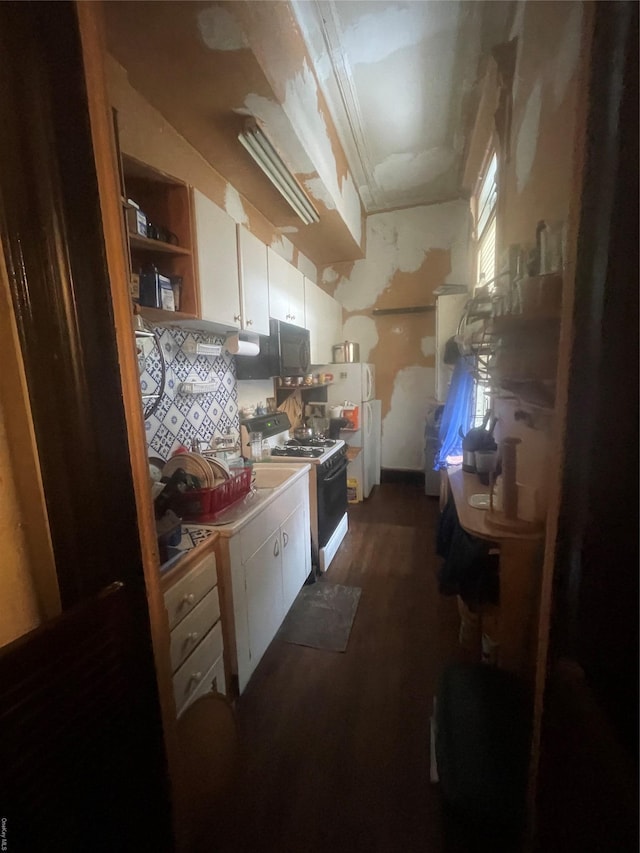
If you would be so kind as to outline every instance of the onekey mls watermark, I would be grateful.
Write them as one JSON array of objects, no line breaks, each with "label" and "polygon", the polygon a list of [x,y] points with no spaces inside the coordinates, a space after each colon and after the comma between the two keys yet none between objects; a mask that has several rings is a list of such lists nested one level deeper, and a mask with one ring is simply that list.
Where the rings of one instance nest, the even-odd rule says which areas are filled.
[{"label": "onekey mls watermark", "polygon": [[0,817],[0,851],[8,851],[8,844],[7,821],[7,817]]}]

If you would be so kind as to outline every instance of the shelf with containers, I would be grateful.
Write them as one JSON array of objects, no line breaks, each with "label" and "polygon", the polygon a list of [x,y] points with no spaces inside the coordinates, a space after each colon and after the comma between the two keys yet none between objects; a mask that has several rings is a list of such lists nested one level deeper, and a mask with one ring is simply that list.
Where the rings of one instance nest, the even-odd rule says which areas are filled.
[{"label": "shelf with containers", "polygon": [[554,408],[557,359],[560,330],[560,318],[562,294],[562,277],[560,273],[551,273],[543,275],[527,277],[516,282],[516,296],[510,295],[509,311],[493,314],[484,324],[483,341],[487,343],[490,351],[486,367],[490,384],[498,393],[504,392],[519,399],[522,403],[549,410]]},{"label": "shelf with containers", "polygon": [[[196,319],[199,315],[199,298],[194,264],[190,188],[183,182],[123,153],[121,159],[123,219],[130,261],[132,299],[139,304],[141,314],[151,323]],[[170,281],[175,310],[166,310],[159,299],[155,301],[136,287],[136,277],[154,268]]]}]

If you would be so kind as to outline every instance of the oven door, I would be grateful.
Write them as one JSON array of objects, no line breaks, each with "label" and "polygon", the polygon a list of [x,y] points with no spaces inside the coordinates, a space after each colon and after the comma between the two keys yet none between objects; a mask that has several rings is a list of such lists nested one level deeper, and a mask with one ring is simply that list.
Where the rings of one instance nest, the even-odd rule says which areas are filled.
[{"label": "oven door", "polygon": [[348,461],[345,457],[337,467],[324,474],[318,465],[317,478],[318,532],[319,548],[324,547],[327,543],[347,510],[348,503],[347,498],[347,475]]}]

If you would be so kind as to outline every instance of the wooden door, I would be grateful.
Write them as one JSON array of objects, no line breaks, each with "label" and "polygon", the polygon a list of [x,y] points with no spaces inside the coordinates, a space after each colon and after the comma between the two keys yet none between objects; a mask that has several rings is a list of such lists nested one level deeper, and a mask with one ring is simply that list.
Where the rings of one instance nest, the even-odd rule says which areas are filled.
[{"label": "wooden door", "polygon": [[[97,175],[97,166],[115,174],[112,152],[94,152],[92,141],[96,68],[100,71],[100,51],[91,4],[0,4],[0,114],[3,130],[0,146],[0,251],[24,369],[27,392],[23,401],[30,409],[62,614],[53,618],[42,608],[39,627],[0,649],[0,741],[4,750],[0,770],[0,794],[8,850],[169,850],[172,845],[168,774],[148,602],[158,594],[145,580],[140,528],[144,516],[136,497],[140,480],[132,472],[130,448],[143,451],[144,443],[118,206],[118,188],[114,179],[111,202],[116,213],[110,239],[103,225],[103,175]],[[118,245],[121,275],[110,282],[106,259]],[[91,80],[86,66],[88,42],[94,48]],[[106,99],[99,105],[109,127]],[[138,406],[125,412],[124,398]],[[79,22],[90,24],[81,37]],[[122,385],[127,369],[132,382]]]}]

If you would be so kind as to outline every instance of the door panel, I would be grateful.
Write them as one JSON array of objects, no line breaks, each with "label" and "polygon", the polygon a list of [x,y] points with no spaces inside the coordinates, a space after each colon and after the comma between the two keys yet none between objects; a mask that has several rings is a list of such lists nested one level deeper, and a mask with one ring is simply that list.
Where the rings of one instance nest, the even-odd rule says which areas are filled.
[{"label": "door panel", "polygon": [[154,721],[145,713],[146,703],[139,701],[140,692],[152,689],[143,657],[137,654],[136,608],[141,606],[135,595],[121,584],[113,584],[97,597],[74,608],[0,651],[0,730],[2,734],[2,771],[0,775],[0,793],[10,850],[27,851],[63,849],[101,851],[148,849],[170,850],[171,839],[168,812],[157,812],[158,803],[167,800],[167,776],[155,744]]},{"label": "door panel", "polygon": [[306,530],[304,506],[300,505],[286,520],[281,526],[282,544],[282,568],[284,607],[285,612],[288,611],[304,583],[307,575],[306,549],[309,537],[305,535]]},{"label": "door panel", "polygon": [[282,548],[280,534],[276,531],[245,564],[245,575],[250,653],[253,668],[259,661],[279,627],[284,615],[284,605],[281,574]]},{"label": "door panel", "polygon": [[[145,506],[153,526],[145,458],[140,479],[133,479],[130,447],[145,451],[131,320],[110,115],[103,86],[97,4],[0,4],[0,119],[4,128],[0,144],[0,233],[13,314],[23,363],[31,418],[62,613],[0,650],[0,742],[3,748],[0,784],[9,850],[170,850],[172,838],[167,765],[148,605],[159,597],[151,572],[146,586],[141,541]],[[102,115],[102,147],[93,148],[94,116]],[[103,220],[104,188],[118,214],[111,220]],[[8,430],[17,465],[21,465],[25,447]],[[110,266],[119,257],[118,273],[109,278]],[[135,408],[125,412],[123,400],[135,400]],[[36,578],[37,595],[42,595],[41,579]],[[79,17],[87,25],[80,36]]]}]

